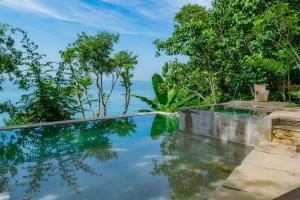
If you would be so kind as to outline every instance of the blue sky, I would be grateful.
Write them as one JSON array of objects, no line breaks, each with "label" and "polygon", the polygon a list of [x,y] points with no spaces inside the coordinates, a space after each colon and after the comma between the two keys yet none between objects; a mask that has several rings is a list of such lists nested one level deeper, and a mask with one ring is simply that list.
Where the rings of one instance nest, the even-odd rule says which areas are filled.
[{"label": "blue sky", "polygon": [[155,58],[155,48],[152,43],[156,38],[163,39],[167,38],[172,33],[173,19],[175,12],[186,3],[195,3],[203,5],[207,7],[210,5],[210,0],[0,0],[0,22],[10,24],[23,29],[28,32],[30,36],[40,47],[40,51],[46,54],[49,60],[55,61],[59,61],[59,51],[64,49],[68,43],[73,42],[76,38],[77,33],[84,31],[90,34],[105,30],[112,33],[116,33],[120,34],[120,41],[116,46],[115,51],[122,50],[128,50],[133,52],[139,56],[139,63],[136,67],[134,80],[150,80],[151,75],[156,72],[160,72],[163,64],[169,58],[163,57]]}]

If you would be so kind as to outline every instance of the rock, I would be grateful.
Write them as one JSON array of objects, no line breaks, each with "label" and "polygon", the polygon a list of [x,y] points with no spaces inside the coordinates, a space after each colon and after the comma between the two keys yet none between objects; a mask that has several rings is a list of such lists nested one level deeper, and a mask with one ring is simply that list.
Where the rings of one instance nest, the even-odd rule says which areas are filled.
[{"label": "rock", "polygon": [[286,139],[287,138],[284,134],[280,133],[276,133],[273,135],[277,138],[282,139]]},{"label": "rock", "polygon": [[280,142],[280,143],[291,146],[294,145],[293,141],[292,141],[289,139],[282,139]]},{"label": "rock", "polygon": [[300,144],[296,145],[296,152],[300,153],[300,145],[298,145]]},{"label": "rock", "polygon": [[275,134],[277,133],[281,133],[281,131],[282,129],[273,128],[272,132]]},{"label": "rock", "polygon": [[296,152],[300,153],[300,138],[294,138],[294,143],[296,147]]},{"label": "rock", "polygon": [[294,137],[294,133],[290,131],[288,132],[284,132],[283,135],[285,135],[287,137]]},{"label": "rock", "polygon": [[300,132],[296,132],[292,131],[294,132],[290,132],[293,133],[293,137],[300,138]]},{"label": "rock", "polygon": [[273,137],[272,142],[281,143],[281,140],[277,138],[274,138]]}]

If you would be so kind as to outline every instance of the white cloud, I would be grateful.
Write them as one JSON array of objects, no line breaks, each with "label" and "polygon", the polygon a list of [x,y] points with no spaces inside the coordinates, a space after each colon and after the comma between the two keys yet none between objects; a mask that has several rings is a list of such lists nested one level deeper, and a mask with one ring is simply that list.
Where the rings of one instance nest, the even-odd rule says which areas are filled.
[{"label": "white cloud", "polygon": [[211,0],[158,0],[102,0],[102,3],[103,2],[120,6],[127,8],[136,12],[142,15],[147,18],[152,19],[154,19],[164,21],[169,20],[173,17],[175,12],[184,5],[189,3],[194,4],[198,4],[203,6],[208,7],[211,5]]},{"label": "white cloud", "polygon": [[[158,36],[157,31],[162,24],[163,23],[171,23],[174,13],[182,6],[187,3],[198,3],[202,5],[209,6],[210,2],[209,0],[135,0],[102,0],[94,1],[98,4],[89,4],[79,0],[70,0],[66,1],[58,0],[2,0],[2,3],[0,0],[0,5],[23,12],[27,12],[60,20],[74,22],[91,27],[100,28],[124,34],[140,34],[145,35]],[[118,6],[123,9],[108,8],[100,5],[104,3]],[[129,11],[129,14],[123,11]]]},{"label": "white cloud", "polygon": [[15,9],[24,11],[33,12],[50,17],[61,20],[69,20],[52,10],[47,7],[46,6],[34,1],[35,0],[2,0],[0,3],[0,5],[3,5],[7,7]]}]

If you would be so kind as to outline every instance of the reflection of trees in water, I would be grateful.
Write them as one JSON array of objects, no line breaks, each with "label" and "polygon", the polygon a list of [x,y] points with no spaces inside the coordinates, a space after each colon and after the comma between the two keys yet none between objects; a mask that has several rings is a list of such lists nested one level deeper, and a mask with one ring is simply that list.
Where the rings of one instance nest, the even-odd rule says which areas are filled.
[{"label": "reflection of trees in water", "polygon": [[179,124],[178,119],[175,118],[162,115],[155,115],[154,119],[152,123],[150,137],[154,140],[158,139],[160,136],[171,133],[178,132],[178,128]]},{"label": "reflection of trees in water", "polygon": [[98,162],[104,162],[109,160],[118,158],[117,152],[111,149],[112,145],[109,138],[110,134],[118,134],[118,136],[125,136],[135,131],[135,125],[132,118],[123,118],[121,119],[116,119],[68,125],[63,125],[30,129],[24,129],[5,132],[0,133],[0,192],[5,191],[12,191],[16,190],[20,187],[25,187],[26,197],[30,198],[39,192],[42,183],[47,181],[51,177],[56,176],[60,177],[62,185],[66,185],[76,193],[80,193],[77,181],[76,173],[79,171],[92,175],[100,176],[101,174],[90,167],[85,160],[88,158],[93,158]]},{"label": "reflection of trees in water", "polygon": [[151,174],[155,176],[160,175],[167,176],[170,190],[170,199],[206,199],[209,192],[214,191],[221,181],[226,179],[234,168],[234,167],[238,165],[249,150],[240,145],[226,144],[216,140],[212,140],[204,137],[195,136],[182,133],[180,134],[167,134],[164,138],[161,144],[161,150],[162,158],[153,160],[154,167]]}]

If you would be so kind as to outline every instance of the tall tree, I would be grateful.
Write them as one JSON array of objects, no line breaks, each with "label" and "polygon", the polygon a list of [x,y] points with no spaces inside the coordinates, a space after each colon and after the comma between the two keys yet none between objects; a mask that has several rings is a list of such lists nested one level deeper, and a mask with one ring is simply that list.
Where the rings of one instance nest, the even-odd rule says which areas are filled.
[{"label": "tall tree", "polygon": [[81,113],[82,119],[85,119],[85,115],[82,96],[83,96],[81,87],[79,79],[83,76],[83,71],[81,67],[78,62],[78,60],[76,56],[76,52],[75,48],[70,45],[69,46],[69,47],[65,49],[66,50],[60,52],[62,61],[61,62],[59,66],[58,71],[57,73],[61,73],[62,79],[62,80],[67,81],[67,85],[73,86],[73,90],[75,94],[80,113]]},{"label": "tall tree", "polygon": [[138,62],[137,58],[139,57],[131,52],[125,51],[121,51],[115,55],[114,58],[114,63],[119,70],[120,75],[121,79],[121,86],[124,87],[125,91],[124,97],[125,95],[124,106],[124,110],[123,114],[125,114],[127,113],[130,102],[131,93],[132,79],[134,75],[133,73],[134,69],[134,67]]},{"label": "tall tree", "polygon": [[[120,36],[104,32],[100,32],[95,35],[90,35],[90,36],[85,33],[78,35],[78,39],[75,41],[74,45],[78,53],[78,58],[81,65],[86,68],[94,74],[96,78],[96,86],[98,91],[97,102],[97,112],[96,116],[99,117],[101,113],[101,102],[103,107],[103,115],[106,116],[107,110],[107,104],[114,88],[117,82],[119,77],[113,65],[112,66],[111,53],[112,53],[114,44],[118,42]],[[105,76],[111,77],[111,83],[110,88],[106,91],[103,84],[103,80]]]},{"label": "tall tree", "polygon": [[216,69],[217,66],[215,58],[217,34],[214,30],[208,27],[208,11],[203,7],[196,5],[192,5],[188,4],[181,9],[176,15],[174,21],[174,31],[171,37],[164,41],[155,40],[155,44],[158,50],[157,54],[159,55],[162,52],[168,55],[181,55],[188,56],[192,65],[197,67],[206,72],[207,81],[210,87],[211,96],[215,104],[217,101],[217,87],[215,83]]}]

